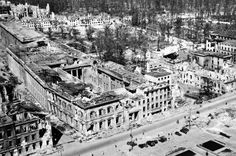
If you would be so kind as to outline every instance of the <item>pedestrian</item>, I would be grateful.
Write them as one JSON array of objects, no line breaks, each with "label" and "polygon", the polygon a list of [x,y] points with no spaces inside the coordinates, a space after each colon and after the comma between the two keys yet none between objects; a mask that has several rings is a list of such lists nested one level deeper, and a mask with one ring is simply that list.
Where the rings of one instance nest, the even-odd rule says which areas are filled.
[{"label": "pedestrian", "polygon": [[117,148],[117,145],[115,145],[115,148]]},{"label": "pedestrian", "polygon": [[227,102],[224,104],[227,105]]},{"label": "pedestrian", "polygon": [[144,136],[144,131],[143,134]]},{"label": "pedestrian", "polygon": [[94,156],[92,153],[91,156]]}]

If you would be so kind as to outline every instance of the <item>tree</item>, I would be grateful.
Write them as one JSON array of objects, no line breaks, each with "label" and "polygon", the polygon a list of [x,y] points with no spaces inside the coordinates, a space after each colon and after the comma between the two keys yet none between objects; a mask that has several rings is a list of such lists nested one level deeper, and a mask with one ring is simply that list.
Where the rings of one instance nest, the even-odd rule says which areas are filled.
[{"label": "tree", "polygon": [[72,27],[69,31],[69,39],[71,40],[73,37],[73,29]]},{"label": "tree", "polygon": [[17,77],[12,74],[11,73],[8,81],[5,85],[6,90],[6,94],[7,92],[9,102],[12,102],[14,97],[14,92],[15,88],[19,83],[20,85],[20,83]]},{"label": "tree", "polygon": [[165,35],[167,28],[167,24],[164,22],[159,22],[159,26],[161,33],[162,36],[166,36]]},{"label": "tree", "polygon": [[135,9],[134,11],[133,9],[132,16],[132,21],[131,19],[132,26],[139,26],[140,22],[139,21],[139,13],[137,9]]},{"label": "tree", "polygon": [[93,39],[93,33],[96,31],[90,26],[87,30],[86,28],[87,39],[90,41],[94,40]]},{"label": "tree", "polygon": [[206,23],[204,27],[204,32],[203,30],[204,36],[205,40],[208,36],[209,38],[211,27],[210,23]]},{"label": "tree", "polygon": [[34,23],[35,32],[36,31],[38,31],[38,27],[36,23]]},{"label": "tree", "polygon": [[63,26],[60,26],[61,34],[61,36],[64,40],[66,37]]},{"label": "tree", "polygon": [[50,26],[48,29],[48,33],[47,31],[49,39],[52,39],[52,30]]},{"label": "tree", "polygon": [[72,28],[70,33],[71,37],[72,38],[76,41],[80,41],[82,43],[79,37],[78,37],[80,34],[79,30],[78,32],[74,27]]},{"label": "tree", "polygon": [[43,28],[41,24],[40,23],[38,30],[41,32],[43,32]]},{"label": "tree", "polygon": [[175,24],[175,32],[178,37],[180,37],[181,33],[181,28],[183,24],[182,19],[178,17],[174,24]]},{"label": "tree", "polygon": [[213,82],[210,78],[206,77],[202,77],[203,82],[202,89],[202,94],[204,95],[208,95],[209,96],[212,92],[213,86]]},{"label": "tree", "polygon": [[6,100],[4,92],[4,86],[2,85],[0,85],[0,93],[2,100],[2,102],[6,102]]},{"label": "tree", "polygon": [[101,12],[108,12],[109,8],[108,10],[108,5],[106,4],[106,0],[101,0],[100,7]]},{"label": "tree", "polygon": [[99,32],[97,37],[95,40],[95,48],[98,53],[100,58],[105,61],[112,61],[123,65],[126,63],[124,57],[125,44],[123,40],[124,36],[122,35],[126,35],[121,28],[118,28],[116,29],[114,35],[112,31],[109,27],[105,27],[105,28],[104,32]]}]

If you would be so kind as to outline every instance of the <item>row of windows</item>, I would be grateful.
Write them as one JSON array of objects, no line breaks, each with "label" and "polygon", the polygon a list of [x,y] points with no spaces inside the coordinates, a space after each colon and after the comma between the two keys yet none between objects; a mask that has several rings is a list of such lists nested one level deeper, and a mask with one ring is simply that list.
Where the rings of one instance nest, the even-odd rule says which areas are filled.
[{"label": "row of windows", "polygon": [[[77,109],[72,106],[71,104],[66,102],[58,97],[54,94],[52,94],[53,101],[55,102],[64,109],[65,109],[71,112],[75,112],[75,114],[77,114],[81,117],[83,117],[83,113]],[[56,112],[56,109],[58,108],[54,107],[54,105],[51,105],[51,111]]]},{"label": "row of windows", "polygon": [[51,105],[52,114],[53,113],[57,115],[57,117],[58,117],[65,122],[66,122],[71,125],[72,125],[74,120],[73,117],[72,117],[68,115],[62,111],[58,109],[58,108],[53,105]]},{"label": "row of windows", "polygon": [[166,94],[158,96],[155,97],[157,98],[151,97],[153,98],[148,98],[145,100],[146,99],[138,101],[138,104],[139,106],[143,104],[144,106],[146,103],[146,101],[149,105],[149,102],[154,102],[154,99],[156,99],[156,101],[168,98],[168,91]]},{"label": "row of windows", "polygon": [[98,110],[98,114],[96,111],[91,111],[90,114],[90,118],[92,119],[97,117],[98,116],[103,116],[104,115],[113,113],[114,111],[119,109],[120,107],[121,109],[121,104],[119,104],[114,107],[116,108],[111,107],[113,106],[109,106],[106,108],[102,108]]},{"label": "row of windows", "polygon": [[[163,104],[166,105],[167,101],[161,102],[160,103],[151,104],[151,105],[149,104],[147,105],[147,107],[145,107],[145,106],[143,107],[143,112],[146,112],[146,110],[149,111],[149,110],[152,110],[156,108],[161,108],[163,106]],[[151,107],[150,107],[151,106]],[[147,109],[146,109],[147,108]]]},{"label": "row of windows", "polygon": [[222,45],[220,48],[222,50],[226,50],[231,52],[236,51],[236,48],[230,47],[226,47]]}]

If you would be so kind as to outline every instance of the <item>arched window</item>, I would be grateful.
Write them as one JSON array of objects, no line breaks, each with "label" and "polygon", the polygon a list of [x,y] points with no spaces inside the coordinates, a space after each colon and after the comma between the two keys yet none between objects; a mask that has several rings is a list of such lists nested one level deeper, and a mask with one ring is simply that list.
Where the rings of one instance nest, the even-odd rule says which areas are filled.
[{"label": "arched window", "polygon": [[83,117],[83,113],[80,111],[78,111],[78,115],[81,119]]},{"label": "arched window", "polygon": [[107,113],[111,113],[115,111],[114,110],[112,106],[109,106],[107,109]]},{"label": "arched window", "polygon": [[100,110],[99,108],[99,116],[106,114],[105,113],[105,109],[101,108]]},{"label": "arched window", "polygon": [[97,117],[97,113],[95,111],[91,111],[90,114],[90,118],[92,119]]}]

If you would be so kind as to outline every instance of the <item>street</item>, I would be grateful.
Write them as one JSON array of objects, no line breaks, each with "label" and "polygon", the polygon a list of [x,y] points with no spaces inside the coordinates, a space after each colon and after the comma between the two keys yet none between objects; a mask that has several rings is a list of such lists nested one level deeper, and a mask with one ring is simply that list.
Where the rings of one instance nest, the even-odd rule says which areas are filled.
[{"label": "street", "polygon": [[[55,153],[53,154],[54,156],[62,154],[64,156],[76,156],[88,153],[92,153],[100,148],[126,140],[131,137],[130,136],[130,132],[129,131],[127,132],[121,133],[114,136],[108,138],[104,138],[100,140],[88,141],[90,142],[85,143],[73,142],[73,143],[62,145],[64,146],[64,150],[59,154],[60,153]],[[133,130],[133,133],[132,133],[134,137],[145,132],[146,132],[170,125],[171,124],[176,123],[176,121],[184,118],[184,116],[187,116],[189,112],[184,112],[177,115],[172,116],[161,121],[156,122],[151,124],[152,125],[146,125],[139,128]],[[196,114],[196,111],[200,111],[202,113],[216,108],[220,106],[224,106],[226,102],[231,102],[235,100],[236,100],[236,96],[235,93],[230,93],[217,98],[217,101],[213,100],[214,102],[203,105],[202,107],[196,110],[192,114]]]}]

